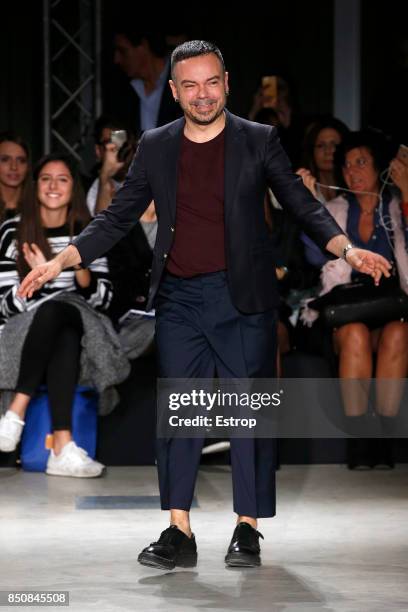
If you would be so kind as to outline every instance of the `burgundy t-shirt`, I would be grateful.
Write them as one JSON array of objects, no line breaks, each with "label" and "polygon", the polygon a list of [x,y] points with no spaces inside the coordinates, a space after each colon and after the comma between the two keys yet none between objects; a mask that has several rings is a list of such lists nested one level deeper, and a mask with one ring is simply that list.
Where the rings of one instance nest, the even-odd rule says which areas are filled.
[{"label": "burgundy t-shirt", "polygon": [[168,257],[167,270],[172,274],[183,277],[191,277],[200,274],[218,271],[226,269],[225,254],[224,231],[224,130],[212,140],[202,143],[196,143],[189,140],[183,135],[178,165],[176,218],[174,242]]}]

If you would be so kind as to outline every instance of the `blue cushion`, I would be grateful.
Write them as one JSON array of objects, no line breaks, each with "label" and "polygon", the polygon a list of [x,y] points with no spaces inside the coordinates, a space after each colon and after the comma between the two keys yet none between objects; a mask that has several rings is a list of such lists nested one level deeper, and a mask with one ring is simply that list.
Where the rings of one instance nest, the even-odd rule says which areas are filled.
[{"label": "blue cushion", "polygon": [[[27,471],[45,471],[50,451],[45,448],[46,436],[52,432],[51,416],[46,388],[41,388],[38,393],[30,402],[26,414],[21,445],[21,461],[23,469]],[[74,394],[72,417],[72,433],[75,443],[86,451],[91,458],[95,458],[97,434],[98,395],[94,389],[78,386]]]}]

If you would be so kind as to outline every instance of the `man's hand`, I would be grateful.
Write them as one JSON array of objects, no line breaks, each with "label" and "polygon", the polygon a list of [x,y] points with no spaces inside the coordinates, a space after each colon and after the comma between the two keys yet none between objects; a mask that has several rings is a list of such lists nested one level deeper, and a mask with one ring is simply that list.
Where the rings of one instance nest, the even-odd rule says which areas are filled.
[{"label": "man's hand", "polygon": [[31,298],[34,292],[38,290],[47,282],[56,278],[63,269],[75,266],[81,262],[81,257],[77,248],[73,245],[70,245],[64,249],[55,257],[49,261],[36,266],[23,280],[17,292],[18,296],[22,298],[26,297]]},{"label": "man's hand", "polygon": [[45,283],[57,277],[62,269],[60,262],[55,259],[50,261],[36,266],[23,280],[17,292],[18,296],[22,298],[26,297],[31,298],[35,291],[39,290]]},{"label": "man's hand", "polygon": [[[367,274],[373,277],[375,284],[378,285],[382,275],[386,277],[390,277],[391,264],[382,256],[371,251],[357,247],[353,247],[347,250],[346,257],[346,262],[357,271]],[[326,249],[338,257],[342,257],[344,248],[350,243],[350,239],[345,234],[339,234],[331,239],[326,245]]]},{"label": "man's hand", "polygon": [[390,277],[391,264],[382,256],[368,250],[353,247],[347,252],[346,259],[347,263],[354,269],[358,271],[372,276],[376,285],[378,285],[382,275],[386,277]]}]

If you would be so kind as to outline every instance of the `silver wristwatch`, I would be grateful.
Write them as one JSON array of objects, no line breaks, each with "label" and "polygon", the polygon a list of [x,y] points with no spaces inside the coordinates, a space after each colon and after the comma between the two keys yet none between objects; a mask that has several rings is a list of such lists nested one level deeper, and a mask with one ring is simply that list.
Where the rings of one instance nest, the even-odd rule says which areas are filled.
[{"label": "silver wristwatch", "polygon": [[347,254],[350,249],[355,248],[353,244],[349,243],[343,248],[342,255],[342,260],[343,258],[346,262],[347,260]]}]

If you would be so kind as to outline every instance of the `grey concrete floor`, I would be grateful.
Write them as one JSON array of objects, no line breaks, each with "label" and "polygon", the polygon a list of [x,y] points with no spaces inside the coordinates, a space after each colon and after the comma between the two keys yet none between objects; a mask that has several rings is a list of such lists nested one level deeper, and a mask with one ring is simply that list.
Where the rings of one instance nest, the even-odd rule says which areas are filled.
[{"label": "grey concrete floor", "polygon": [[[263,566],[258,569],[226,569],[222,560],[233,529],[230,474],[227,466],[204,466],[200,471],[196,492],[198,505],[192,515],[199,551],[199,562],[195,569],[164,572],[140,566],[137,562],[137,554],[167,526],[167,514],[158,510],[155,467],[110,467],[106,476],[96,481],[53,477],[0,468],[0,590],[21,589],[66,590],[70,592],[70,610],[111,612],[126,611],[256,611],[371,612],[408,611],[408,466],[399,465],[394,471],[349,472],[344,466],[284,466],[278,474],[278,517],[260,520],[259,529],[266,537],[262,545]],[[127,503],[136,507],[106,509],[98,506],[108,501],[119,506]],[[0,608],[0,610],[39,609],[35,608]]]}]

